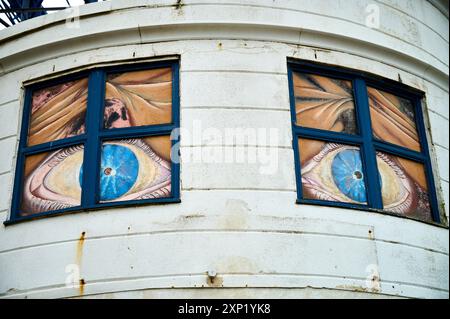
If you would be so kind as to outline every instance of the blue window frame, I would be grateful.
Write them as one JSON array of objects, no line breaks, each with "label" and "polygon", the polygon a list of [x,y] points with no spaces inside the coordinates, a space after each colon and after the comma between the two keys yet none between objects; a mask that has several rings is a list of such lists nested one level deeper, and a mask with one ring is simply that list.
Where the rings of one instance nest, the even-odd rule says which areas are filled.
[{"label": "blue window frame", "polygon": [[[24,108],[16,169],[10,218],[4,224],[16,223],[20,221],[38,218],[50,215],[56,215],[79,211],[106,208],[116,206],[180,202],[179,161],[168,160],[170,167],[170,177],[167,177],[167,184],[170,180],[170,191],[168,195],[155,198],[151,198],[121,201],[100,201],[100,187],[102,152],[102,143],[109,141],[127,140],[165,136],[170,139],[171,151],[180,140],[177,134],[170,135],[174,129],[179,128],[179,61],[161,61],[163,62],[129,64],[121,66],[103,67],[92,69],[56,79],[31,85],[25,88]],[[167,94],[171,97],[171,120],[164,124],[133,126],[110,129],[104,127],[105,91],[107,76],[111,74],[158,69],[162,68],[171,69],[171,92]],[[52,209],[27,216],[21,216],[21,204],[24,186],[24,173],[27,156],[31,156],[73,147],[82,145],[84,150],[82,161],[82,173],[79,173],[79,182],[81,186],[81,192],[80,205],[57,209]],[[33,145],[27,142],[30,126],[31,110],[33,99],[33,92],[72,81],[83,79],[87,79],[87,97],[84,127],[84,132],[78,135]]]},{"label": "blue window frame", "polygon": [[[297,193],[297,203],[304,204],[321,205],[384,212],[430,222],[440,223],[440,215],[437,201],[436,192],[423,117],[421,101],[424,97],[424,93],[399,83],[363,72],[300,60],[288,59],[288,72],[295,165]],[[352,133],[336,130],[328,130],[321,128],[322,124],[312,125],[306,125],[297,119],[306,112],[298,112],[299,107],[312,107],[308,84],[315,81],[310,79],[331,79],[332,85],[339,81],[344,81],[350,89],[353,100],[356,131]],[[391,181],[384,180],[380,156],[384,156],[399,159],[404,163],[413,163],[415,167],[419,165],[423,168],[425,178],[429,215],[428,219],[401,213],[385,204],[385,196],[389,197],[389,192],[384,193],[383,186]],[[417,137],[421,149],[412,149],[375,136],[372,125],[370,99],[369,92],[378,92],[378,90],[410,102],[414,110],[414,122],[417,132]],[[335,177],[342,175],[343,156],[354,156],[355,150],[359,150],[359,155],[357,159],[363,172],[360,186],[366,193],[361,195],[364,200],[358,200],[354,193],[346,193],[345,198],[351,197],[357,200],[338,201],[334,197],[322,195],[329,191],[312,193],[318,194],[315,198],[311,193],[321,187],[320,181],[328,176],[332,176],[334,184],[339,191],[345,190],[351,192],[355,192],[353,181],[339,185],[339,181],[349,181],[353,173],[349,171],[348,176],[341,179]],[[344,145],[351,150],[346,153],[334,153],[335,157],[327,162],[326,170],[315,175],[308,176],[302,175],[313,171],[309,168],[322,161],[321,155],[315,156],[312,150],[310,141],[317,141],[319,145],[331,145],[330,149],[339,147],[335,145]],[[306,153],[312,153],[312,160],[302,162],[301,156]],[[320,83],[316,83],[320,94],[325,91]],[[402,205],[410,205],[414,197]],[[404,185],[417,187],[416,182]],[[319,175],[318,180],[309,180]],[[398,176],[391,174],[394,178],[402,175],[400,171]],[[301,84],[299,79],[307,79]]]}]

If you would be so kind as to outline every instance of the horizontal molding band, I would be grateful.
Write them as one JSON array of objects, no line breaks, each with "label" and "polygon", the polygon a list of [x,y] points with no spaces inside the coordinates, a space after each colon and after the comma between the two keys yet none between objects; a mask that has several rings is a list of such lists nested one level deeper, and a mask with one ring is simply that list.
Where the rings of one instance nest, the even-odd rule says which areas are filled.
[{"label": "horizontal molding band", "polygon": [[[50,298],[54,295],[64,298],[99,295],[97,294],[131,291],[151,289],[184,289],[188,288],[205,289],[218,288],[222,289],[257,288],[290,288],[308,288],[306,287],[362,292],[373,294],[400,296],[415,298],[424,297],[417,294],[402,294],[402,289],[408,287],[437,292],[441,298],[448,297],[448,290],[424,285],[397,281],[379,281],[381,289],[377,291],[366,288],[366,278],[356,277],[348,277],[316,274],[264,273],[253,274],[245,273],[223,273],[217,274],[226,284],[215,286],[207,284],[207,275],[199,273],[192,274],[179,274],[108,279],[93,281],[87,280],[82,292],[76,287],[67,287],[61,284],[16,291],[9,293],[0,294],[0,298]],[[269,281],[273,284],[263,283]]]},{"label": "horizontal molding band", "polygon": [[[360,27],[364,27],[366,26],[349,19],[320,13],[293,8],[288,8],[279,6],[277,7],[264,5],[246,4],[232,2],[228,3],[216,3],[212,2],[208,3],[194,3],[183,4],[183,8],[200,7],[198,6],[208,7],[206,6],[219,8],[222,7],[251,8],[272,11],[286,11],[294,13],[321,17],[351,24]],[[131,10],[155,10],[162,9],[173,10],[174,6],[173,3],[162,1],[159,3],[154,4],[151,6],[146,6],[144,1],[142,7],[137,4],[120,7],[116,7],[112,6],[108,8],[104,4],[103,9],[101,6],[86,8],[81,8],[79,15],[82,17],[86,17],[95,14],[99,15],[114,14],[119,14],[123,11],[131,12]],[[408,46],[416,48],[440,62],[448,67],[448,62],[443,61],[432,53],[412,43],[406,41],[402,38],[393,34],[388,33],[382,30],[377,30],[376,32],[384,35],[388,38],[394,39]],[[39,27],[41,28],[67,20],[68,12],[59,12],[54,14],[55,16],[48,22],[43,24],[39,21],[35,22],[36,24],[40,22]],[[31,32],[35,29],[31,27],[22,31],[19,28],[0,34],[0,39],[5,40],[16,37],[22,32]],[[138,25],[137,26],[140,30],[150,26]],[[272,28],[279,27],[279,25],[268,23]],[[235,21],[230,21],[229,24],[235,23]],[[159,26],[165,25],[160,22]],[[389,49],[393,50],[393,48],[385,47]],[[97,8],[101,10],[94,10]],[[382,5],[385,4],[378,2]],[[190,24],[188,22],[184,24]]]},{"label": "horizontal molding band", "polygon": [[[429,66],[420,61],[418,64],[424,66],[416,70],[408,69],[404,67],[390,63],[387,59],[377,58],[373,56],[368,56],[349,50],[344,50],[341,48],[334,48],[329,45],[326,49],[334,52],[346,54],[365,59],[370,59],[374,61],[410,74],[411,75],[428,82],[434,85],[447,93],[449,92],[448,85],[444,85],[448,82],[448,74],[443,73],[435,69],[429,68]],[[79,49],[73,47],[70,53],[60,54],[57,56],[51,56],[34,61],[31,63],[25,63],[13,68],[9,68],[7,71],[3,71],[0,75],[1,76],[11,73],[19,69],[25,68],[58,58],[73,56],[87,52],[95,52],[96,50],[113,48],[117,49],[127,47],[134,47],[137,45],[149,45],[159,43],[170,43],[192,41],[210,41],[212,40],[211,36],[205,36],[204,38],[198,37],[186,37],[175,40],[170,40],[158,42],[132,42],[121,44],[106,45],[102,44],[95,48]],[[274,39],[262,40],[258,38],[221,37],[216,40],[226,40],[230,41],[235,40],[243,40],[265,42],[283,44],[290,44],[285,42]],[[300,49],[301,47],[322,50],[324,49],[324,47],[308,45],[303,43],[301,44],[297,44]],[[341,39],[342,43],[346,43],[349,48],[355,47],[354,43],[347,39]],[[430,74],[436,74],[440,79],[440,83],[436,82],[435,77],[430,77]],[[315,39],[326,38],[326,35],[320,34],[316,34]],[[121,60],[128,60],[129,56],[124,56]],[[148,57],[158,57],[154,53]],[[68,71],[65,69],[59,71],[61,72]],[[184,72],[181,68],[180,73]],[[17,99],[11,100],[16,101]],[[117,62],[118,60],[113,60]]]},{"label": "horizontal molding band", "polygon": [[[445,256],[449,256],[449,252],[440,251],[425,247],[399,242],[374,238],[370,239],[366,237],[341,234],[335,234],[315,232],[288,230],[249,229],[229,229],[225,230],[217,229],[185,229],[175,230],[158,230],[146,232],[127,233],[105,236],[99,236],[87,237],[83,240],[86,242],[98,240],[105,240],[119,238],[125,238],[149,236],[156,235],[177,234],[200,233],[214,233],[221,234],[225,233],[228,234],[232,233],[259,234],[277,234],[297,236],[301,235],[345,238],[349,239],[380,242],[395,245],[400,245],[417,249],[419,249],[434,253],[441,254]],[[38,248],[69,243],[75,243],[80,239],[72,239],[40,244],[26,246],[0,251],[0,255],[29,249]]]}]

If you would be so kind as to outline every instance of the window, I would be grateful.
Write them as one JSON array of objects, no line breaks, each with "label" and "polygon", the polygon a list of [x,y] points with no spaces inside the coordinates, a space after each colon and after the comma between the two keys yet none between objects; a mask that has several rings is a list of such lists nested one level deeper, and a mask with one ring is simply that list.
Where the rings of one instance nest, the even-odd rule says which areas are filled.
[{"label": "window", "polygon": [[10,221],[16,221],[72,211],[130,204],[173,202],[179,202],[179,163],[171,160],[171,149],[178,139],[171,139],[172,130],[179,127],[178,65],[175,61],[158,63],[99,68],[26,87],[23,119]]},{"label": "window", "polygon": [[373,209],[380,210],[425,221],[440,221],[430,159],[423,120],[421,103],[422,93],[398,83],[355,71],[344,70],[302,61],[289,61],[289,79],[294,152],[296,160],[297,192],[297,202],[302,203],[335,206],[369,210]]}]

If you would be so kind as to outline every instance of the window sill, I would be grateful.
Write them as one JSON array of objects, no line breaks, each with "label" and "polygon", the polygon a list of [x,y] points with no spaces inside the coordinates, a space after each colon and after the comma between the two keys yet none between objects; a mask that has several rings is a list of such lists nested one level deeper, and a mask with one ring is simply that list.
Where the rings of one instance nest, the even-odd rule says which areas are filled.
[{"label": "window sill", "polygon": [[162,205],[176,203],[181,203],[181,199],[177,198],[163,198],[165,199],[151,200],[140,200],[124,202],[101,203],[91,207],[86,207],[82,208],[78,207],[69,208],[61,210],[54,211],[37,214],[31,216],[21,217],[16,218],[4,221],[3,224],[6,226],[14,225],[19,223],[41,219],[49,217],[54,217],[77,213],[86,213],[108,209],[121,208],[130,208],[138,206],[149,205]]}]

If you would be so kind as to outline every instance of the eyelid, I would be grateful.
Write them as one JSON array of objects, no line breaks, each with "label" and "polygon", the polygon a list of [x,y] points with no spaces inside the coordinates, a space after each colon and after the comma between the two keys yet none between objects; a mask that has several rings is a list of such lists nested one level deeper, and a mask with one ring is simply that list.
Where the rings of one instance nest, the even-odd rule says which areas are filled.
[{"label": "eyelid", "polygon": [[83,151],[84,147],[83,145],[77,145],[50,153],[37,168],[35,168],[29,176],[24,180],[24,191],[23,196],[25,200],[21,201],[24,206],[25,214],[30,210],[32,214],[39,212],[63,209],[80,205],[80,202],[72,198],[57,194],[46,187],[47,178],[51,171],[61,163],[66,158],[73,155],[78,152]]},{"label": "eyelid", "polygon": [[[339,147],[339,145],[330,143],[329,144],[325,144],[325,145],[320,152],[307,161],[303,167],[301,168],[302,174],[303,175],[307,173],[313,169],[328,153]],[[301,156],[301,149],[300,151],[300,158]]]},{"label": "eyelid", "polygon": [[[387,199],[383,199],[383,208],[389,211],[400,214],[405,214],[411,210],[411,208],[415,201],[415,198],[418,198],[417,193],[423,192],[419,185],[412,181],[398,163],[387,154],[381,152],[377,152],[377,159],[381,160],[393,170],[395,174],[398,178],[398,183],[401,185],[400,196],[396,201],[391,203],[386,203]],[[381,176],[382,172],[380,167],[380,163],[378,163],[378,168]],[[384,192],[383,187],[386,187],[382,184],[382,195]],[[425,204],[421,202],[419,198],[419,204]]]},{"label": "eyelid", "polygon": [[[318,154],[317,154],[311,159],[301,168],[302,178],[302,182],[304,189],[304,194],[310,192],[313,194],[312,198],[322,200],[360,204],[364,204],[367,202],[359,202],[347,196],[340,191],[333,178],[331,170],[331,165],[334,158],[328,158],[331,153],[338,154],[343,150],[359,150],[358,147],[349,145],[333,143],[326,143]],[[321,169],[320,176],[316,172],[317,169]],[[329,166],[322,167],[329,164]]]}]

